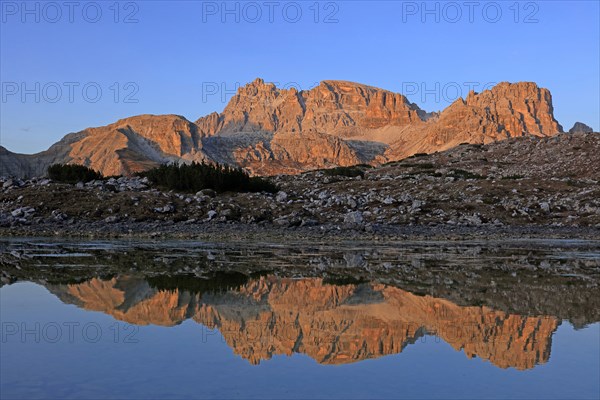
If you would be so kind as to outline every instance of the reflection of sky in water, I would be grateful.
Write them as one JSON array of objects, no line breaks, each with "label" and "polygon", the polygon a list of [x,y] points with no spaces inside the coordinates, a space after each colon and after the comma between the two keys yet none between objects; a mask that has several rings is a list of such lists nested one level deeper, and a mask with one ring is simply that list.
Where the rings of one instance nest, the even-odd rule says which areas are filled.
[{"label": "reflection of sky in water", "polygon": [[[31,328],[35,320],[45,327],[49,323],[79,322],[79,328],[75,327],[74,343],[69,343],[66,327],[58,343],[36,342],[32,334],[23,344],[18,336],[3,338],[1,357],[2,397],[86,397],[91,398],[121,397],[125,394],[138,398],[157,397],[280,397],[395,398],[404,397],[447,398],[458,397],[597,398],[600,390],[600,324],[596,323],[577,332],[565,321],[553,335],[550,361],[528,370],[502,369],[478,358],[469,359],[435,337],[427,336],[408,346],[399,354],[343,365],[321,365],[306,355],[296,353],[292,357],[277,355],[255,367],[234,353],[217,331],[210,331],[190,319],[175,327],[140,326],[134,337],[139,343],[123,343],[126,324],[102,313],[85,311],[73,305],[64,305],[43,287],[29,283],[19,283],[1,288],[1,315],[4,329],[11,322],[28,322]],[[82,339],[81,327],[90,322],[98,324],[104,332],[98,343],[89,343]],[[114,326],[119,328],[120,335],[118,343],[114,343]],[[90,338],[94,336],[94,330],[89,330]]]}]

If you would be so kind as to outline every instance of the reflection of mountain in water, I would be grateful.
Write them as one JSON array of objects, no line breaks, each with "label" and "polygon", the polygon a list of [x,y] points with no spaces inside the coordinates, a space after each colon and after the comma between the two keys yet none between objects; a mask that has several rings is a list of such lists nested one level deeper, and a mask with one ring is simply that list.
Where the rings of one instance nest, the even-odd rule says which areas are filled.
[{"label": "reflection of mountain in water", "polygon": [[93,279],[84,283],[68,285],[50,285],[49,289],[66,303],[74,303],[87,310],[102,311],[120,320],[139,325],[152,324],[171,326],[190,318],[210,328],[218,328],[235,353],[255,364],[276,354],[305,353],[322,364],[342,364],[399,353],[407,345],[426,334],[435,334],[458,350],[463,349],[469,358],[477,356],[503,368],[527,369],[547,361],[550,355],[551,337],[560,321],[553,317],[532,317],[513,315],[483,307],[461,307],[447,300],[426,296],[418,296],[394,287],[367,283],[336,285],[327,284],[318,278],[296,280],[266,276],[240,284],[236,289],[221,286],[216,290],[199,291],[176,289],[168,290],[160,289],[141,278],[122,277],[105,280]]}]

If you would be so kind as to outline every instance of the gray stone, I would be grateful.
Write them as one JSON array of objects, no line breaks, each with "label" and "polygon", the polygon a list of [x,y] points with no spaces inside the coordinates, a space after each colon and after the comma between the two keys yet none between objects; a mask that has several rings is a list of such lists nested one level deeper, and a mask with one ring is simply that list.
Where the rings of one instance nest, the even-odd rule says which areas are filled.
[{"label": "gray stone", "polygon": [[109,223],[114,223],[119,221],[120,220],[119,216],[113,215],[114,216],[109,216],[104,219],[104,222]]},{"label": "gray stone", "polygon": [[290,221],[287,216],[282,216],[284,217],[280,217],[274,220],[273,221],[274,224],[281,226],[288,226],[290,225]]},{"label": "gray stone", "polygon": [[288,196],[286,192],[282,191],[279,191],[276,195],[275,199],[279,202],[283,202],[287,200]]},{"label": "gray stone", "polygon": [[471,216],[464,216],[462,219],[470,225],[477,225],[477,226],[482,224],[482,221],[479,215],[477,214],[475,214]]},{"label": "gray stone", "polygon": [[163,207],[159,207],[154,209],[155,212],[162,213],[171,213],[175,211],[175,209],[174,205],[170,204],[168,204]]},{"label": "gray stone", "polygon": [[203,203],[210,202],[211,197],[210,196],[202,195],[197,195],[196,197],[196,201],[200,203]]},{"label": "gray stone", "polygon": [[203,196],[208,196],[212,198],[216,197],[216,192],[212,189],[203,189],[196,193],[196,196],[205,195]]},{"label": "gray stone", "polygon": [[362,224],[363,222],[363,214],[359,211],[348,212],[344,217],[344,222],[350,224]]},{"label": "gray stone", "polygon": [[67,215],[59,210],[53,210],[51,214],[52,218],[57,221],[63,221],[67,219],[68,217]]},{"label": "gray stone", "polygon": [[302,219],[300,226],[314,226],[318,225],[318,221],[314,219]]},{"label": "gray stone", "polygon": [[16,218],[20,217],[24,217],[26,218],[30,217],[34,212],[35,214],[35,208],[26,206],[25,207],[21,207],[16,209],[11,212],[11,215]]},{"label": "gray stone", "polygon": [[411,206],[411,210],[412,212],[416,212],[421,211],[421,208],[426,204],[424,201],[420,200],[413,200]]}]

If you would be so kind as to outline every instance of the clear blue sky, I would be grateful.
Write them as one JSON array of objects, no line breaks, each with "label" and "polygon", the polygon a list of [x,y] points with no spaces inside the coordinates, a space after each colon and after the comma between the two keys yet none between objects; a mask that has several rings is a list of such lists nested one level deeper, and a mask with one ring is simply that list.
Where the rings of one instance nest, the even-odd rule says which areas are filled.
[{"label": "clear blue sky", "polygon": [[[221,2],[181,1],[152,1],[120,2],[116,16],[113,1],[81,2],[71,10],[61,1],[52,4],[29,2],[24,10],[21,2],[1,1],[0,69],[2,85],[0,143],[13,151],[29,153],[43,150],[69,132],[102,125],[130,115],[176,113],[193,120],[208,113],[222,110],[231,93],[223,93],[258,77],[287,86],[310,88],[320,80],[335,79],[355,81],[403,93],[427,111],[441,110],[459,94],[466,95],[469,82],[477,82],[480,90],[486,84],[503,81],[534,81],[552,91],[556,117],[566,130],[576,121],[582,121],[600,130],[600,10],[598,1],[550,1],[528,2],[483,2],[471,9],[468,2],[429,2],[425,11],[422,2],[370,2],[364,1],[317,2],[319,12],[316,16],[314,2],[261,1],[227,3],[229,14]],[[100,97],[95,94],[98,87],[103,91]],[[31,90],[23,99],[23,89]]]}]

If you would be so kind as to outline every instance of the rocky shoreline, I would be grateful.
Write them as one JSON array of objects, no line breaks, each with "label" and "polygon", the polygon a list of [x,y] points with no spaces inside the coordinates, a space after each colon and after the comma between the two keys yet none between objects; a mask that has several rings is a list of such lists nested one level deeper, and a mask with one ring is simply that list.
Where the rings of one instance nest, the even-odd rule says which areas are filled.
[{"label": "rocky shoreline", "polygon": [[314,227],[285,227],[269,225],[251,225],[232,222],[204,224],[176,223],[169,220],[167,223],[147,222],[120,222],[109,224],[102,222],[76,222],[64,224],[49,222],[0,228],[0,237],[54,237],[80,239],[156,239],[160,238],[234,242],[254,241],[287,242],[309,241],[316,242],[339,241],[379,241],[394,242],[408,240],[448,240],[452,241],[467,240],[536,239],[600,240],[600,229],[593,227],[556,227],[540,225],[520,226],[488,226],[484,227],[462,226],[458,227],[438,226],[405,226],[371,225],[368,231],[332,224],[325,224]]},{"label": "rocky shoreline", "polygon": [[154,187],[145,178],[133,177],[110,178],[72,185],[53,182],[44,178],[25,180],[0,178],[0,236],[132,237],[216,238],[226,240],[269,239],[384,239],[388,240],[528,237],[600,239],[600,171],[592,166],[600,164],[600,134],[562,134],[549,138],[528,137],[511,139],[486,145],[462,145],[444,152],[417,156],[375,167],[357,166],[337,174],[322,170],[296,175],[283,175],[271,177],[281,190],[277,193],[217,193],[208,189],[195,193],[177,193]]}]

